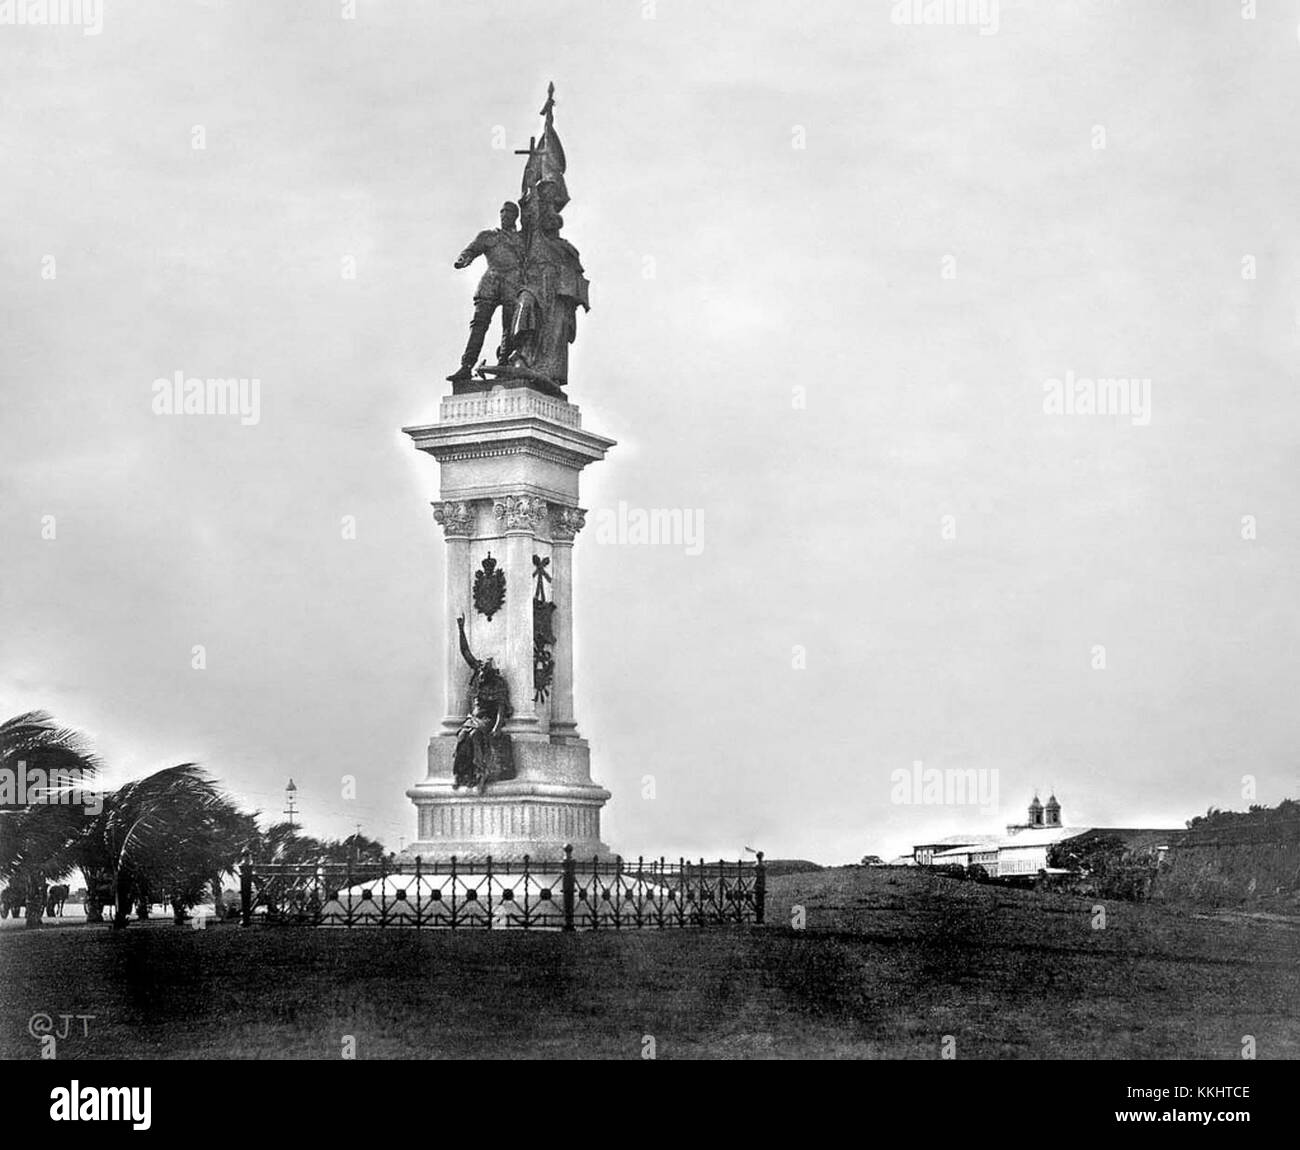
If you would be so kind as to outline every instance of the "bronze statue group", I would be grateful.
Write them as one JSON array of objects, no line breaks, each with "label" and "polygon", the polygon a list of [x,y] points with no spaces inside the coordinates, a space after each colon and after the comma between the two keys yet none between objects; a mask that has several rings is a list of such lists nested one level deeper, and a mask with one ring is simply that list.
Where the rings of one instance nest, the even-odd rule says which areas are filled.
[{"label": "bronze statue group", "polygon": [[456,391],[492,386],[490,382],[474,383],[475,367],[497,308],[502,312],[502,335],[494,366],[482,364],[476,369],[481,381],[524,382],[554,394],[567,385],[568,347],[576,338],[577,307],[589,310],[589,286],[576,248],[559,234],[564,222],[560,212],[570,200],[565,181],[566,158],[553,123],[554,89],[552,84],[543,110],[545,124],[541,142],[530,139],[519,203],[505,202],[500,211],[500,227],[480,232],[453,263],[461,270],[483,255],[488,266],[476,289],[469,338],[458,370],[448,377]]}]

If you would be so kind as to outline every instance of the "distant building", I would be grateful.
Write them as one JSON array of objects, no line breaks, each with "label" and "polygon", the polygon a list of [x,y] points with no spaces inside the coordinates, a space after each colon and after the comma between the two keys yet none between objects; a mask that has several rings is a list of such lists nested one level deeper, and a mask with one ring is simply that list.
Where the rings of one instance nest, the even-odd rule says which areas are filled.
[{"label": "distant building", "polygon": [[1061,805],[1053,793],[1044,806],[1035,793],[1027,811],[1028,817],[1025,823],[1007,825],[1005,836],[987,835],[950,836],[944,840],[915,845],[912,856],[918,866],[958,865],[963,867],[982,866],[991,877],[1034,877],[1040,872],[1062,873],[1048,865],[1048,855],[1055,844],[1076,838],[1110,836],[1119,838],[1129,846],[1155,846],[1164,849],[1171,837],[1176,837],[1182,832],[1168,829],[1084,827],[1067,827],[1062,824]]},{"label": "distant building", "polygon": [[984,863],[991,877],[1034,876],[1040,871],[1051,871],[1046,858],[1054,844],[1089,832],[1090,828],[1084,827],[1071,828],[1061,825],[1061,805],[1053,793],[1044,807],[1035,793],[1028,808],[1028,819],[1027,823],[1009,825],[1006,829],[1006,837],[1000,841],[993,868]]},{"label": "distant building", "polygon": [[1048,855],[1052,847],[1063,841],[1086,834],[1092,829],[1085,827],[1074,828],[1057,825],[1019,829],[999,845],[996,861],[996,870],[990,870],[990,877],[1035,876],[1040,870],[1051,873],[1055,869],[1048,866]]},{"label": "distant building", "polygon": [[952,836],[926,843],[914,845],[912,855],[915,864],[923,866],[934,865],[935,855],[985,844],[994,844],[998,842],[998,835],[981,834]]},{"label": "distant building", "polygon": [[1045,809],[1046,817],[1045,822],[1048,827],[1057,826],[1061,826],[1061,807],[1054,794],[1051,794]]},{"label": "distant building", "polygon": [[1009,825],[1006,829],[1008,836],[1030,829],[1061,828],[1061,806],[1053,793],[1045,807],[1040,802],[1037,794],[1035,794],[1028,808],[1028,822]]},{"label": "distant building", "polygon": [[983,844],[970,844],[944,850],[933,855],[931,865],[936,866],[957,865],[967,868],[974,865],[982,865],[991,876],[996,874],[999,848],[996,836],[990,836],[991,841]]}]

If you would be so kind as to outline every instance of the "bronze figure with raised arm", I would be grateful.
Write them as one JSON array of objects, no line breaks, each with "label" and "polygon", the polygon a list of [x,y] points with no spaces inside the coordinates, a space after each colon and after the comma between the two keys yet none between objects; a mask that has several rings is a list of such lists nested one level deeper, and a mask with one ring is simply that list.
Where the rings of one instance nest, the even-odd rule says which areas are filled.
[{"label": "bronze figure with raised arm", "polygon": [[461,655],[471,670],[470,687],[471,709],[458,734],[453,763],[453,787],[477,787],[481,794],[491,782],[515,777],[510,737],[501,729],[511,710],[508,685],[492,658],[480,660],[472,654],[465,632],[465,620],[462,614],[457,620]]}]

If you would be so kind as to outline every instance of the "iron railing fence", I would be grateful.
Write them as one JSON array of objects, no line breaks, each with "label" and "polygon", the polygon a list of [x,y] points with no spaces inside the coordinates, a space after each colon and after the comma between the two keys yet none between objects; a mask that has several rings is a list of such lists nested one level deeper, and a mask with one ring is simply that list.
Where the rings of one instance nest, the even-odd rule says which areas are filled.
[{"label": "iron railing fence", "polygon": [[576,859],[568,846],[562,860],[509,862],[452,860],[434,863],[391,859],[359,864],[309,864],[255,863],[247,856],[241,866],[240,917],[242,925],[286,925],[428,929],[530,929],[573,930],[686,928],[726,923],[763,925],[767,877],[761,851],[754,861],[626,860]]}]

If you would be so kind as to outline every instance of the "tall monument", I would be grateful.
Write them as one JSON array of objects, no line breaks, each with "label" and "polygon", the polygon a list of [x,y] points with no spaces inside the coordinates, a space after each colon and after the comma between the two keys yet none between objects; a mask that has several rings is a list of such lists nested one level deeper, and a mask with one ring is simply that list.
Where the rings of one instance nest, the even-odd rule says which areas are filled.
[{"label": "tall monument", "polygon": [[[567,196],[565,155],[554,126],[554,85],[543,108],[543,136],[529,140],[519,203],[500,208],[500,228],[481,232],[454,262],[461,269],[483,256],[488,266],[475,291],[469,340],[435,424],[403,428],[417,449],[438,460],[442,487],[433,511],[447,544],[442,622],[447,636],[444,717],[429,743],[427,776],[407,791],[418,811],[417,835],[405,853],[431,859],[554,860],[570,842],[579,857],[610,854],[600,836],[600,812],[610,793],[592,781],[589,746],[579,733],[574,712],[573,621],[573,549],[586,514],[579,504],[579,473],[615,443],[583,428],[579,409],[567,400],[568,347],[576,339],[578,307],[589,308],[588,285],[576,248],[560,235]],[[495,364],[475,363],[499,309],[502,327]]]}]

